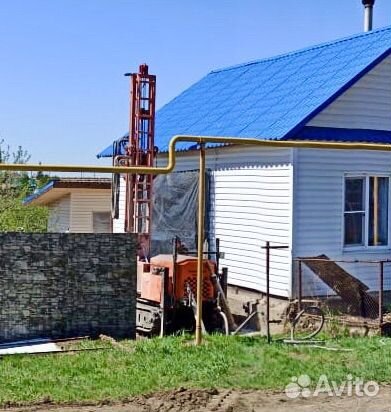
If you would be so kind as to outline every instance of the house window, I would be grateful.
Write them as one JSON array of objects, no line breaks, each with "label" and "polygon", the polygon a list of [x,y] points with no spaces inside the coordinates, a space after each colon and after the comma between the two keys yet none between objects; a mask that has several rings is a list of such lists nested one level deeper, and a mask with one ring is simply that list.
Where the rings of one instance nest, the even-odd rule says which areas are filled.
[{"label": "house window", "polygon": [[344,245],[348,247],[353,246],[362,246],[366,247],[381,246],[387,246],[389,243],[389,191],[390,181],[389,177],[377,176],[362,176],[358,177],[345,177],[345,184],[344,228]]},{"label": "house window", "polygon": [[110,233],[111,231],[111,213],[109,212],[93,212],[93,232],[96,233]]}]

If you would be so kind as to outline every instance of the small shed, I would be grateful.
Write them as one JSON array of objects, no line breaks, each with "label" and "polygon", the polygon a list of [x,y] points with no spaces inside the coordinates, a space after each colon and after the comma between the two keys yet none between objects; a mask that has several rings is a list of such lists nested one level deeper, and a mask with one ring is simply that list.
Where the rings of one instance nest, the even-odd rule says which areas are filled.
[{"label": "small shed", "polygon": [[46,185],[24,200],[23,204],[42,205],[49,207],[48,232],[97,233],[107,233],[112,232],[111,225],[111,179],[103,178],[59,178],[51,181]]}]

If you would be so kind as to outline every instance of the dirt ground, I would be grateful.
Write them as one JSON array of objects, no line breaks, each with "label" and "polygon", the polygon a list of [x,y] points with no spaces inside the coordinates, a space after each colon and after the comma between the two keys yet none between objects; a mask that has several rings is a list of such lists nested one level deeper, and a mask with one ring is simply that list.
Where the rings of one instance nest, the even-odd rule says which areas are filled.
[{"label": "dirt ground", "polygon": [[391,387],[382,387],[378,395],[372,398],[344,397],[329,397],[325,396],[313,398],[288,399],[284,393],[280,394],[262,391],[211,390],[183,389],[172,391],[155,393],[149,396],[141,396],[132,398],[125,402],[112,404],[55,406],[48,403],[35,406],[1,409],[0,412],[39,412],[44,411],[61,412],[172,412],[214,411],[219,412],[307,412],[325,412],[338,411],[361,412],[391,412]]}]

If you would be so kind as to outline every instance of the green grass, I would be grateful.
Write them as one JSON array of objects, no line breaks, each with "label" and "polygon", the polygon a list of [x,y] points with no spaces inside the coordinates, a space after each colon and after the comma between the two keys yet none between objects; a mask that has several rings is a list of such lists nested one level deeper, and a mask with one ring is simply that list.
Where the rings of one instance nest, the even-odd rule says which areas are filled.
[{"label": "green grass", "polygon": [[143,393],[179,387],[226,387],[282,390],[290,381],[290,377],[307,373],[314,382],[323,374],[338,382],[344,381],[347,374],[382,383],[391,383],[391,339],[379,338],[345,338],[329,341],[328,346],[354,349],[350,352],[334,352],[308,347],[294,347],[277,343],[267,344],[263,338],[250,338],[210,336],[201,347],[194,347],[188,337],[172,337],[135,342],[127,341],[122,344],[134,349],[133,353],[112,347],[108,343],[96,342],[83,343],[84,347],[106,346],[109,350],[79,352],[70,354],[35,356],[21,355],[2,358],[0,362],[0,404],[31,403],[47,400],[62,402],[117,400]]}]

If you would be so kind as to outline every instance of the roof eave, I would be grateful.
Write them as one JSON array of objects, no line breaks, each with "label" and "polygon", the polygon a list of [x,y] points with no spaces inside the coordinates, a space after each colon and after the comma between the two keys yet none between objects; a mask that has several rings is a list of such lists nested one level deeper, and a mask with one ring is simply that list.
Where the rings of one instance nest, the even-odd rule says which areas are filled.
[{"label": "roof eave", "polygon": [[391,47],[390,47],[368,65],[360,72],[346,83],[337,91],[303,119],[294,127],[281,138],[281,140],[293,138],[296,134],[302,130],[305,125],[328,106],[332,103],[346,91],[356,83],[371,70],[386,58],[391,55]]}]

